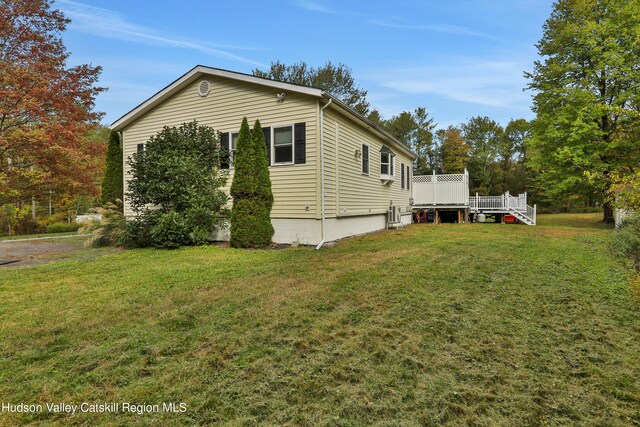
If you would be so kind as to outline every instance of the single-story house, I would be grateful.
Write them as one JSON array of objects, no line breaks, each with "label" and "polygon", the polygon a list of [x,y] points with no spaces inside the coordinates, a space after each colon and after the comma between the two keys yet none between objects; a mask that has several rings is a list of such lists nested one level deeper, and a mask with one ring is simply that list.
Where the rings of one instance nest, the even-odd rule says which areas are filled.
[{"label": "single-story house", "polygon": [[[236,138],[242,119],[246,116],[250,123],[259,118],[267,141],[274,203],[271,218],[275,231],[273,240],[278,243],[316,244],[386,228],[390,207],[396,223],[411,223],[411,190],[412,164],[416,154],[404,144],[342,102],[321,89],[276,81],[236,72],[203,66],[198,65],[114,122],[111,127],[122,134],[125,184],[130,177],[126,159],[138,150],[144,149],[144,144],[164,126],[175,126],[195,120],[221,132],[221,143],[233,153]],[[230,168],[226,191],[230,187],[233,176],[233,161],[221,166]],[[134,215],[125,197],[124,202],[125,216]],[[228,239],[228,231],[222,231],[217,238]]]}]

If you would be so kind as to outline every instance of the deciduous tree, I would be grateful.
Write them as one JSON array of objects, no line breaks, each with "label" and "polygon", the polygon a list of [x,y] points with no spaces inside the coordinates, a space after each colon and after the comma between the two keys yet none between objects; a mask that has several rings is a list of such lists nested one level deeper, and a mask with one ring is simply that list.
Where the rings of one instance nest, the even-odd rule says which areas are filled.
[{"label": "deciduous tree", "polygon": [[436,132],[436,137],[439,147],[441,163],[441,169],[442,173],[447,174],[462,173],[468,164],[469,158],[469,147],[462,136],[460,129],[450,126],[445,129],[441,129]]},{"label": "deciduous tree", "polygon": [[255,76],[296,84],[315,87],[322,89],[334,96],[361,114],[366,116],[370,110],[370,105],[366,98],[367,91],[357,86],[351,69],[343,64],[334,65],[330,60],[322,66],[318,67],[309,66],[303,61],[289,65],[287,65],[279,61],[271,62],[269,70],[265,71],[258,69],[252,70]]},{"label": "deciduous tree", "polygon": [[437,151],[434,146],[433,139],[433,131],[436,126],[432,118],[429,118],[426,108],[418,107],[412,112],[408,111],[404,111],[383,122],[383,127],[392,135],[403,142],[415,151],[417,155],[414,165],[414,173],[418,174],[431,173],[437,166]]},{"label": "deciduous tree", "polygon": [[84,64],[70,67],[66,64],[69,56],[60,36],[69,22],[59,10],[52,9],[52,2],[48,0],[13,0],[0,2],[0,196],[13,196],[34,194],[54,186],[67,188],[70,192],[82,190],[84,183],[93,178],[94,170],[90,167],[99,149],[85,136],[102,115],[93,110],[95,96],[104,89],[95,86],[102,68]]},{"label": "deciduous tree", "polygon": [[[638,124],[640,101],[640,50],[640,2],[624,0],[558,0],[550,17],[544,25],[544,34],[537,46],[541,59],[535,62],[533,71],[526,74],[530,81],[528,88],[534,91],[534,110],[537,115],[532,128],[533,134],[529,156],[542,186],[547,189],[549,197],[557,199],[577,194],[594,194],[601,197],[610,190],[612,174],[622,170],[632,171],[640,161],[640,151],[637,139],[626,138],[627,130]],[[605,203],[604,221],[613,221],[610,203]]]},{"label": "deciduous tree", "polygon": [[471,118],[467,123],[462,124],[463,137],[470,149],[469,171],[472,192],[477,192],[485,194],[492,194],[499,190],[494,189],[492,185],[495,168],[494,167],[498,154],[503,131],[502,127],[496,122],[488,117],[478,117]]}]

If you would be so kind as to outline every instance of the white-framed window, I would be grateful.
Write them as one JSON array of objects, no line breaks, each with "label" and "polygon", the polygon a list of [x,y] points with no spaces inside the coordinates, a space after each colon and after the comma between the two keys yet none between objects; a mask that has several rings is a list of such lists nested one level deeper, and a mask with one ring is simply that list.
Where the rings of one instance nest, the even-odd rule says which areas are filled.
[{"label": "white-framed window", "polygon": [[369,152],[370,150],[368,145],[366,144],[362,144],[361,148],[362,158],[362,174],[365,175],[369,175],[370,171],[370,163]]},{"label": "white-framed window", "polygon": [[380,160],[381,167],[381,175],[385,175],[394,176],[394,169],[395,155],[388,151],[381,151],[381,162]]},{"label": "white-framed window", "polygon": [[272,142],[271,147],[272,153],[271,152],[272,164],[294,164],[294,138],[293,125],[288,125],[286,126],[274,126],[272,129]]}]

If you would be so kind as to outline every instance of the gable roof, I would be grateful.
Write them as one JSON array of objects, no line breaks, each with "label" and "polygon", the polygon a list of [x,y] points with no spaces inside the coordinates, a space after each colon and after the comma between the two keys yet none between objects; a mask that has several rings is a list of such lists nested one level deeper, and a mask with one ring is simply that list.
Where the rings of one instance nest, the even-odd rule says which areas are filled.
[{"label": "gable roof", "polygon": [[298,93],[317,98],[330,99],[332,104],[328,107],[342,112],[351,118],[398,147],[411,156],[416,157],[415,153],[406,145],[377,125],[366,118],[346,104],[323,90],[318,88],[273,80],[248,74],[200,65],[197,65],[186,73],[128,112],[113,122],[110,127],[113,130],[121,130],[130,123],[182,89],[202,76],[213,76],[265,86],[289,92]]}]

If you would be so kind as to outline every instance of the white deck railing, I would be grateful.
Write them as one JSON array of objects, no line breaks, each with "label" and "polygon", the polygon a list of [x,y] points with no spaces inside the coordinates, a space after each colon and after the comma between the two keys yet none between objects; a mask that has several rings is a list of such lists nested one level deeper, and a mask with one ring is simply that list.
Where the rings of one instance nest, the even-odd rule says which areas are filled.
[{"label": "white deck railing", "polygon": [[537,209],[536,205],[532,206],[527,204],[527,192],[523,193],[516,196],[512,196],[507,192],[500,196],[479,196],[476,192],[476,195],[469,198],[469,207],[471,212],[485,211],[490,212],[494,211],[499,212],[510,212],[517,216],[521,216],[525,217],[520,220],[529,221],[536,225]]},{"label": "white deck railing", "polygon": [[419,175],[413,177],[412,196],[414,200],[414,205],[418,206],[441,205],[466,206],[469,199],[469,179],[468,172],[465,170],[463,174]]},{"label": "white deck railing", "polygon": [[507,210],[512,209],[517,211],[526,212],[528,207],[527,202],[527,196],[526,192],[518,195],[519,196],[512,196],[507,192],[500,196],[479,196],[476,192],[476,195],[469,198],[469,206],[472,210],[479,209],[484,209]]}]

